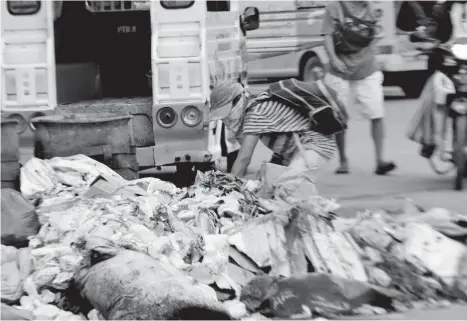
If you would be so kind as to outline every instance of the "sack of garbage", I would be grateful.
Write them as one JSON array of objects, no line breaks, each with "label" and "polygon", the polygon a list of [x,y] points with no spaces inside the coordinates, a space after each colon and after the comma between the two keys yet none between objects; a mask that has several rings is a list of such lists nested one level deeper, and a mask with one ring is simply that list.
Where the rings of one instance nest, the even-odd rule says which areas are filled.
[{"label": "sack of garbage", "polygon": [[313,196],[316,196],[318,192],[316,187],[314,178],[308,173],[301,170],[293,169],[289,169],[278,177],[274,183],[275,187],[274,196],[277,199],[282,199],[291,203],[303,201]]},{"label": "sack of garbage", "polygon": [[10,245],[20,247],[27,245],[28,237],[36,235],[41,227],[34,207],[18,192],[12,189],[6,188],[1,191],[1,243],[5,245]]},{"label": "sack of garbage", "polygon": [[1,303],[1,320],[33,320],[33,313],[30,311],[17,308],[16,307],[7,305],[8,304]]},{"label": "sack of garbage", "polygon": [[97,238],[86,240],[84,247],[85,258],[91,265],[77,272],[75,282],[82,295],[108,320],[128,320],[132,319],[147,320],[171,319],[220,320],[228,320],[232,318],[217,300],[215,293],[207,292],[205,286],[195,284],[181,272],[169,264],[152,258],[145,254],[129,250],[115,248],[111,241]]},{"label": "sack of garbage", "polygon": [[261,167],[258,173],[258,179],[261,183],[261,187],[257,193],[257,196],[265,199],[269,199],[273,197],[274,193],[274,188],[275,190],[274,184],[278,177],[288,169],[284,166],[278,165],[270,163],[264,162]]},{"label": "sack of garbage", "polygon": [[258,178],[263,185],[257,194],[259,197],[269,199],[273,197],[276,199],[280,199],[292,203],[306,200],[312,196],[317,195],[317,190],[314,182],[314,178],[300,170],[293,169],[278,165],[268,163],[264,163],[261,168],[258,174]]},{"label": "sack of garbage", "polygon": [[283,319],[298,318],[310,319],[314,313],[327,317],[339,315],[351,314],[353,310],[365,304],[376,304],[383,308],[389,308],[392,303],[392,299],[397,297],[399,293],[395,291],[383,290],[362,282],[336,277],[328,274],[310,273],[305,276],[277,279],[273,279],[268,276],[261,276],[254,279],[243,289],[240,300],[245,303],[250,312],[259,312],[270,317],[275,317]]}]

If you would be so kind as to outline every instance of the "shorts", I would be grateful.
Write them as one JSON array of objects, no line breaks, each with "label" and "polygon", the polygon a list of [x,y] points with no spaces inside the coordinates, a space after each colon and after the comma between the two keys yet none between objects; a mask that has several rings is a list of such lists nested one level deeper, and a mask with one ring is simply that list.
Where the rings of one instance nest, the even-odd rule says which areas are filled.
[{"label": "shorts", "polygon": [[334,75],[330,73],[327,73],[324,80],[325,84],[337,92],[338,99],[348,108],[353,107],[353,103],[357,104],[360,112],[365,118],[372,119],[379,119],[384,117],[384,97],[383,86],[384,76],[380,70],[361,80],[346,80]]}]

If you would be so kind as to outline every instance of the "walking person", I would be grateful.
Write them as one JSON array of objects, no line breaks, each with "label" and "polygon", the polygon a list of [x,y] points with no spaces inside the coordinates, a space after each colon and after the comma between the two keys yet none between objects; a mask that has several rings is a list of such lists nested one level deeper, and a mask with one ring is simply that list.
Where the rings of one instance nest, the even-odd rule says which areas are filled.
[{"label": "walking person", "polygon": [[[395,163],[384,160],[384,110],[383,75],[377,63],[374,44],[376,30],[371,1],[332,1],[327,4],[323,22],[324,45],[330,60],[330,67],[325,77],[324,82],[336,91],[340,100],[346,104],[358,103],[361,112],[371,123],[371,135],[374,143],[376,167],[375,174],[384,175],[396,169]],[[345,139],[345,131],[336,135],[337,144],[341,163],[335,173],[344,174],[350,173],[349,164],[346,152]]]},{"label": "walking person", "polygon": [[[325,108],[330,107],[340,123],[344,129],[346,114],[342,104],[336,102],[338,96],[320,80],[313,84],[300,82],[295,79],[281,82],[281,86],[285,84],[291,86],[286,88],[276,86],[276,91],[272,90],[274,84],[265,92],[252,99],[247,97],[242,86],[237,83],[221,83],[212,90],[210,98],[211,110],[211,120],[221,120],[234,133],[241,146],[232,168],[231,174],[241,177],[245,176],[256,146],[259,140],[274,152],[284,157],[285,161],[290,169],[294,169],[303,176],[314,180],[319,169],[331,159],[336,150],[336,146],[334,134],[323,134],[310,128],[310,121],[307,110],[306,114],[291,105],[272,98],[274,94],[283,94],[292,96],[305,104],[312,101],[316,108],[321,107]],[[299,92],[308,94],[303,96],[296,95],[291,87],[295,87]]]}]

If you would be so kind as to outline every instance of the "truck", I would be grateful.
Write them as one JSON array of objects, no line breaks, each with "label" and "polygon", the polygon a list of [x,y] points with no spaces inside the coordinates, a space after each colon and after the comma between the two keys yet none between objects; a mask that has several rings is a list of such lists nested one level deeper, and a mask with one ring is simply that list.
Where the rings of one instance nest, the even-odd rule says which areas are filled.
[{"label": "truck", "polygon": [[139,170],[154,169],[160,170],[167,169],[202,168],[218,159],[221,153],[221,123],[210,121],[209,94],[214,85],[222,81],[238,81],[247,85],[244,38],[247,32],[259,27],[259,10],[254,7],[246,8],[241,14],[239,0],[221,1],[1,1],[2,24],[1,85],[2,89],[1,108],[2,118],[17,119],[23,132],[34,129],[31,119],[39,116],[69,113],[126,113],[131,115]]}]

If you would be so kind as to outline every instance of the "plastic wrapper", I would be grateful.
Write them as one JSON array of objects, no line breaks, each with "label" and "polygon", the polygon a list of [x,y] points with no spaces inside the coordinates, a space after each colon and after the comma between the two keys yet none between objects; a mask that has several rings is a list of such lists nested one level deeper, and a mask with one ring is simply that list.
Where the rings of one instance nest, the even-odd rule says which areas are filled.
[{"label": "plastic wrapper", "polygon": [[230,301],[226,301],[222,303],[224,307],[234,319],[239,319],[247,315],[249,313],[248,312],[244,303],[243,303],[238,300],[234,300]]},{"label": "plastic wrapper", "polygon": [[16,260],[17,256],[18,249],[12,246],[7,246],[2,244],[1,247],[1,262],[2,266],[3,264],[8,262],[12,262]]},{"label": "plastic wrapper", "polygon": [[59,183],[58,177],[56,175],[52,166],[47,162],[43,160],[36,158],[32,158],[21,168],[20,175],[21,183],[20,190],[21,188],[21,193],[27,197],[31,196],[37,193],[48,192],[55,188]]},{"label": "plastic wrapper", "polygon": [[1,306],[1,320],[33,320],[34,317],[32,312],[27,310],[19,309],[19,308],[2,303]]},{"label": "plastic wrapper", "polygon": [[19,300],[23,292],[22,280],[18,266],[16,261],[6,263],[1,266],[1,298],[2,302],[13,303]]}]

